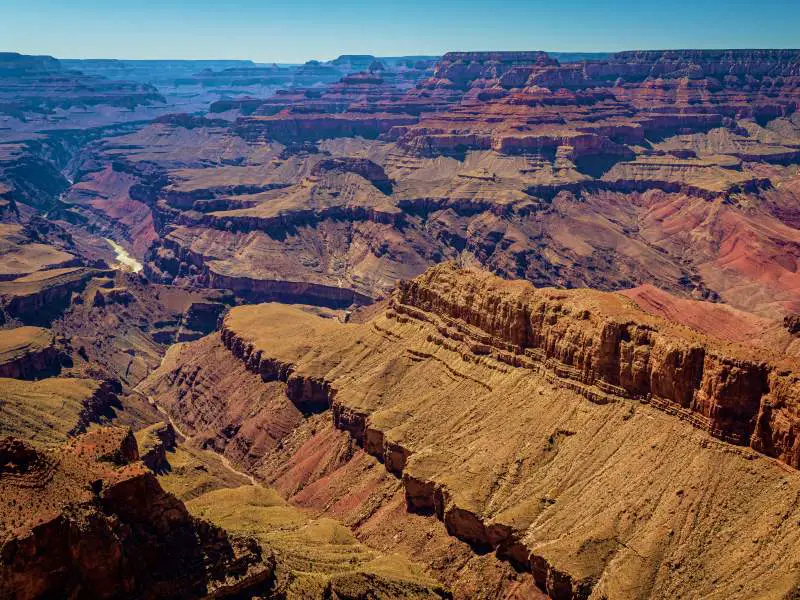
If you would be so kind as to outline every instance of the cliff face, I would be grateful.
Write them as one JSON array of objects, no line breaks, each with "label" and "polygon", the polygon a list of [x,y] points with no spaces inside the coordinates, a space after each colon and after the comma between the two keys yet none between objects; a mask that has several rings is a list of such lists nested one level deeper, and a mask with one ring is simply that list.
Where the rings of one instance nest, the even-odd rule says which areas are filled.
[{"label": "cliff face", "polygon": [[509,83],[514,82],[520,83],[524,82],[524,74],[529,75],[534,68],[559,65],[557,61],[550,58],[545,52],[449,52],[442,57],[435,69],[431,79],[422,84],[427,87],[450,87],[467,88],[477,80],[492,80],[503,79]]},{"label": "cliff face", "polygon": [[6,187],[1,194],[4,198],[42,210],[49,210],[56,207],[59,195],[67,190],[69,186],[68,182],[52,163],[42,156],[43,152],[36,143],[13,145],[9,155],[0,157],[0,177]]},{"label": "cliff face", "polygon": [[79,267],[69,267],[41,271],[20,277],[10,281],[0,282],[0,306],[6,314],[13,318],[17,318],[26,323],[40,325],[49,323],[59,315],[70,304],[73,293],[82,291],[93,277],[108,275],[110,271]]},{"label": "cliff face", "polygon": [[[481,552],[491,551],[526,572],[553,598],[632,597],[626,583],[634,570],[637,581],[648,581],[648,596],[666,598],[705,586],[691,573],[727,573],[727,583],[705,591],[723,598],[789,592],[794,586],[792,561],[778,550],[797,544],[796,531],[782,528],[785,514],[794,514],[793,499],[800,479],[758,451],[797,467],[796,379],[794,362],[708,337],[646,314],[621,296],[584,290],[537,290],[522,282],[507,282],[484,273],[441,265],[397,290],[388,309],[361,324],[341,325],[276,304],[235,308],[226,318],[221,339],[230,352],[265,382],[284,382],[286,396],[302,413],[329,415],[330,421],[401,480],[408,510],[440,520],[450,534]],[[310,453],[322,440],[289,445],[289,459],[270,449],[262,462],[249,462],[256,473],[281,479],[294,470],[314,474]],[[714,507],[686,531],[663,538],[664,527],[676,533],[683,522],[708,503]],[[303,497],[308,501],[336,483],[323,477]],[[342,503],[371,501],[354,492],[339,491]],[[716,528],[722,518],[728,525],[719,539],[700,533]],[[679,556],[691,557],[691,568],[667,568]],[[757,531],[770,531],[769,544],[752,543]],[[774,521],[763,511],[777,503],[781,517]],[[756,582],[751,572],[765,568],[772,574]],[[729,559],[733,546],[745,556],[734,565]],[[773,494],[785,479],[788,493]]]},{"label": "cliff face", "polygon": [[[594,387],[609,394],[649,401],[668,412],[674,412],[721,439],[738,444],[747,444],[800,468],[800,423],[794,419],[800,399],[800,377],[775,357],[738,348],[718,349],[709,340],[639,314],[618,297],[588,292],[560,292],[504,283],[492,277],[469,277],[447,265],[431,269],[418,279],[401,284],[394,300],[396,311],[414,316],[437,315],[436,323],[446,337],[465,338],[486,353],[493,351],[512,364],[526,364],[531,358],[563,377]],[[458,331],[465,324],[468,330]]]},{"label": "cliff face", "polygon": [[2,515],[4,536],[0,553],[0,591],[4,597],[19,599],[74,595],[98,598],[111,598],[139,596],[171,598],[220,597],[240,592],[260,593],[268,590],[274,571],[273,559],[252,539],[228,536],[224,530],[190,516],[182,502],[163,490],[153,474],[139,463],[136,443],[129,430],[98,429],[55,451],[38,450],[10,437],[0,442],[3,500],[7,505]]},{"label": "cliff face", "polygon": [[250,141],[265,140],[274,140],[284,143],[342,137],[356,137],[375,138],[394,127],[415,123],[417,119],[413,117],[385,113],[387,114],[353,115],[346,116],[310,114],[309,115],[281,114],[274,117],[260,116],[241,118],[237,124],[237,134]]},{"label": "cliff face", "polygon": [[[453,343],[478,356],[488,355],[508,365],[539,370],[561,380],[594,402],[604,403],[620,397],[646,402],[732,444],[747,445],[800,469],[800,423],[797,419],[800,385],[794,361],[712,339],[645,314],[620,296],[587,291],[536,290],[520,282],[505,282],[487,274],[468,273],[446,264],[432,268],[419,278],[401,284],[392,299],[390,312],[434,324],[440,336],[438,344]],[[266,379],[287,379],[289,399],[323,407],[331,394],[325,381],[290,379],[293,366],[267,361],[247,348],[230,329],[223,329],[223,341]],[[334,407],[334,420],[349,421],[346,412],[337,414]],[[360,437],[365,436],[361,422]]]},{"label": "cliff face", "polygon": [[5,330],[0,341],[0,377],[24,379],[38,379],[58,372],[64,357],[63,353],[56,347],[54,335],[48,330],[36,327],[22,327]]}]

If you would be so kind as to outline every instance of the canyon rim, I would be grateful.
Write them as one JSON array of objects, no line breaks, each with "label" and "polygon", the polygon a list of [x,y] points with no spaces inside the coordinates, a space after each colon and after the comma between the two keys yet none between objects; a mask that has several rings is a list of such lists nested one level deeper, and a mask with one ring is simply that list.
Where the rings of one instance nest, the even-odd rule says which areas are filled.
[{"label": "canyon rim", "polygon": [[[64,19],[32,39],[59,52],[0,51],[0,599],[528,599],[541,600],[800,599],[800,50],[747,34],[764,29],[778,40],[796,9],[784,6],[781,20],[768,0],[756,23],[707,30],[746,49],[693,49],[683,42],[678,12],[663,16],[663,30],[688,49],[616,49],[589,37],[581,16],[564,52],[541,51],[533,37],[516,38],[518,28],[564,15],[535,2],[514,24],[510,1],[449,14],[437,2],[392,17],[356,1],[343,24],[317,1],[300,19],[298,6],[265,11],[247,0],[252,28],[281,23],[294,41],[275,35],[252,47],[259,60],[233,59],[214,32],[237,33],[232,45],[249,41],[247,25],[182,1],[158,9],[160,18],[206,23],[206,48],[183,26],[168,37],[150,16],[132,38],[116,8],[92,7],[135,58],[100,58],[102,38],[89,29],[81,44],[58,37],[71,17],[87,22],[89,6],[51,8]],[[378,13],[394,34],[412,30],[467,47],[487,44],[455,36],[454,21],[482,19],[496,50],[454,52],[421,43],[389,52],[372,30]],[[286,51],[326,43],[317,26],[342,27],[331,60],[283,60]],[[350,52],[344,35],[356,24],[377,48],[372,54]],[[155,59],[138,47],[164,54],[179,42],[201,58]],[[11,21],[23,28],[28,8],[12,0]],[[622,4],[609,9],[620,31]],[[698,23],[716,23],[698,6]]]}]

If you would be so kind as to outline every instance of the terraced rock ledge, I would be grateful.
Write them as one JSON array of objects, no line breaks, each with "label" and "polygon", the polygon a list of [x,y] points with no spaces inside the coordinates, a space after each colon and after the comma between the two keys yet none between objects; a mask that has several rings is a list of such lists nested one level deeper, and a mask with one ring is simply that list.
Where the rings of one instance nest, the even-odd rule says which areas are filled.
[{"label": "terraced rock ledge", "polygon": [[470,544],[479,553],[492,551],[528,573],[551,598],[639,597],[629,583],[646,581],[649,597],[670,597],[688,586],[713,598],[796,591],[798,562],[793,551],[800,539],[796,498],[800,490],[798,468],[798,369],[791,361],[714,339],[646,314],[621,295],[582,290],[538,289],[446,263],[399,287],[386,310],[362,324],[342,324],[277,304],[239,307],[226,316],[221,336],[225,346],[265,381],[285,381],[287,397],[305,414],[330,410],[335,427],[348,432],[362,448],[402,480],[408,510],[437,516],[450,534]]},{"label": "terraced rock ledge", "polygon": [[37,327],[27,326],[4,330],[0,342],[0,377],[27,379],[37,379],[57,372],[63,359],[61,351],[57,348],[54,335],[50,330]]}]

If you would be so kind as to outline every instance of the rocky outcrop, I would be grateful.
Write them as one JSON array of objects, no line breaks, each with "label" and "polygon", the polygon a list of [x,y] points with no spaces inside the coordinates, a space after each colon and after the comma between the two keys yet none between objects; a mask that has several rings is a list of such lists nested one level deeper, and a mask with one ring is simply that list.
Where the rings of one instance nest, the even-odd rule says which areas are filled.
[{"label": "rocky outcrop", "polygon": [[95,292],[92,302],[92,306],[97,307],[103,307],[115,304],[126,306],[136,299],[126,287],[119,287],[105,288],[99,287]]},{"label": "rocky outcrop", "polygon": [[342,158],[334,158],[321,160],[312,168],[311,175],[323,175],[328,173],[341,174],[351,172],[369,181],[384,193],[391,193],[392,187],[392,182],[386,173],[383,167],[368,159],[348,157]]},{"label": "rocky outcrop", "polygon": [[111,271],[79,267],[41,271],[6,282],[0,282],[0,305],[9,316],[20,319],[22,322],[39,325],[48,323],[58,316],[69,304],[73,293],[83,290],[93,277],[110,275]]},{"label": "rocky outcrop", "polygon": [[320,378],[308,377],[295,373],[295,366],[291,364],[266,356],[262,352],[254,351],[253,346],[242,339],[231,329],[223,327],[221,334],[221,339],[226,348],[237,358],[244,362],[249,370],[260,375],[263,381],[281,381],[287,384],[287,396],[299,409],[305,413],[319,412],[331,407],[333,392],[329,383]]},{"label": "rocky outcrop", "polygon": [[417,121],[416,117],[388,113],[380,114],[354,114],[345,116],[333,114],[317,114],[299,115],[286,113],[273,116],[257,116],[240,118],[237,122],[236,129],[238,135],[249,141],[272,140],[280,142],[309,141],[331,138],[354,137],[375,138],[394,127],[412,124]]},{"label": "rocky outcrop", "polygon": [[148,277],[157,281],[174,282],[184,278],[191,278],[209,288],[229,290],[239,297],[251,302],[275,301],[279,302],[315,304],[322,306],[345,307],[355,304],[366,304],[372,301],[371,297],[347,287],[339,287],[331,284],[274,278],[268,279],[256,272],[250,276],[221,273],[206,262],[206,258],[176,241],[166,238],[160,247],[154,249],[145,266],[145,273]]},{"label": "rocky outcrop", "polygon": [[[402,283],[393,299],[393,308],[400,314],[434,322],[444,338],[485,348],[482,352],[496,354],[499,359],[514,365],[539,363],[559,377],[589,386],[604,395],[641,399],[678,416],[728,442],[753,446],[800,469],[800,446],[795,439],[800,424],[790,417],[797,405],[800,381],[797,374],[775,357],[721,344],[638,313],[618,298],[587,291],[574,292],[533,289],[524,285],[513,286],[489,276],[474,277],[447,264],[432,269],[416,280]],[[772,407],[777,405],[788,422],[778,425],[774,419],[757,428]]]},{"label": "rocky outcrop", "polygon": [[63,352],[57,347],[55,337],[51,331],[36,327],[21,327],[13,329],[4,330],[0,342],[0,377],[24,379],[37,379],[57,373],[65,357]]},{"label": "rocky outcrop", "polygon": [[56,452],[38,450],[10,437],[0,442],[0,486],[6,507],[2,514],[5,535],[0,552],[0,593],[5,597],[20,599],[60,596],[90,596],[95,598],[148,597],[176,598],[225,597],[246,591],[260,594],[269,590],[274,571],[274,559],[254,539],[228,535],[224,530],[191,516],[182,502],[162,489],[156,478],[138,460],[137,444],[128,430],[105,429],[77,438]]},{"label": "rocky outcrop", "polygon": [[140,459],[150,470],[156,473],[162,473],[168,471],[170,467],[167,456],[167,451],[173,451],[176,446],[176,432],[170,423],[159,422],[137,432],[136,433],[136,441],[140,450]]},{"label": "rocky outcrop", "polygon": [[229,308],[228,305],[222,302],[207,302],[199,301],[193,303],[187,308],[182,317],[177,337],[177,342],[190,341],[199,338],[215,330],[222,314]]},{"label": "rocky outcrop", "polygon": [[[574,158],[625,156],[626,150],[617,144],[636,144],[636,138],[705,132],[712,128],[732,125],[731,119],[750,118],[763,122],[790,115],[797,109],[800,93],[799,56],[796,50],[743,50],[739,51],[678,51],[622,52],[603,59],[562,64],[542,52],[491,52],[449,53],[442,57],[432,77],[420,83],[404,100],[409,106],[427,96],[431,109],[414,125],[396,128],[388,136],[410,152],[424,156],[457,155],[465,151],[491,149],[501,153],[534,155],[560,145],[571,146]],[[788,160],[794,149],[784,148],[765,158],[765,153],[745,154],[758,160]]]}]

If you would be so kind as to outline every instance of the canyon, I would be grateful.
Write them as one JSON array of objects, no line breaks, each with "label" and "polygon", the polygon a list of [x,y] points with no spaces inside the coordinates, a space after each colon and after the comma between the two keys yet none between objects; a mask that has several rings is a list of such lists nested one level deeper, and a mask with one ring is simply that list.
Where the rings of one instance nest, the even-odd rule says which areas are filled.
[{"label": "canyon", "polygon": [[[397,495],[408,512],[441,521],[446,532],[482,554],[488,552],[528,574],[551,598],[668,597],[689,588],[705,597],[789,597],[797,585],[798,397],[797,361],[708,337],[643,312],[621,294],[540,289],[445,263],[399,288],[384,308],[361,323],[343,324],[277,303],[235,307],[225,319],[219,335],[171,349],[161,367],[140,386],[199,440],[315,511],[354,519],[365,540],[374,539]],[[247,394],[224,395],[223,371],[250,371]],[[376,485],[373,473],[354,464],[371,460],[398,482],[393,497]],[[330,457],[321,449],[343,433],[357,449],[351,457]],[[462,573],[449,572],[455,587],[467,586]],[[399,538],[414,550],[413,532],[404,531]],[[770,576],[753,577],[768,562]],[[631,581],[649,583],[631,590]],[[303,420],[316,423],[311,433]]]},{"label": "canyon", "polygon": [[439,57],[351,55],[293,65],[231,61],[66,60],[0,53],[0,561],[0,596],[14,598],[477,598],[494,599],[795,598],[800,592],[800,278],[800,50],[671,50],[586,54],[531,52],[451,52]]}]

